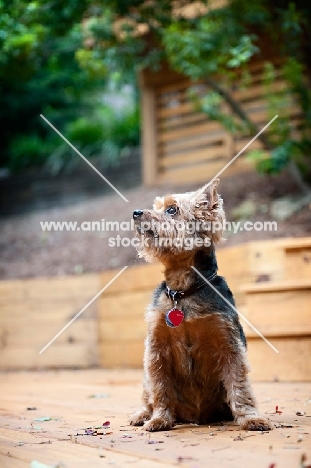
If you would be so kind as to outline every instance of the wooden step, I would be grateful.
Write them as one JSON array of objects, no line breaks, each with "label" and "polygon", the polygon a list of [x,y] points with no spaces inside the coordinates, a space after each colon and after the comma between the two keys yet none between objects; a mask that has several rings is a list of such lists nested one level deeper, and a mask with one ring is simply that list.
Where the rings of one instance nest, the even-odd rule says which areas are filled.
[{"label": "wooden step", "polygon": [[[242,289],[245,294],[245,313],[248,320],[264,335],[268,337],[293,336],[311,336],[311,279],[303,279],[299,280],[286,280],[279,282],[273,282],[245,285]],[[247,325],[244,326],[247,336],[251,337],[256,335],[253,329]]]},{"label": "wooden step", "polygon": [[268,281],[277,281],[285,279],[306,278],[311,278],[311,236],[304,238],[289,238],[274,240],[269,240],[251,243],[247,244],[248,250],[246,261],[250,276],[251,282]]},{"label": "wooden step", "polygon": [[257,283],[252,283],[241,286],[242,291],[247,294],[268,293],[276,291],[282,292],[283,291],[300,290],[311,289],[311,278],[304,278],[300,279],[294,279],[279,281],[275,281],[271,282],[269,281]]},{"label": "wooden step", "polygon": [[279,352],[278,354],[269,347],[266,342],[259,338],[252,338],[248,339],[248,357],[251,368],[250,377],[252,380],[263,381],[311,381],[311,362],[310,358],[311,350],[311,339],[306,337],[284,337],[280,338],[271,339],[272,343]]}]

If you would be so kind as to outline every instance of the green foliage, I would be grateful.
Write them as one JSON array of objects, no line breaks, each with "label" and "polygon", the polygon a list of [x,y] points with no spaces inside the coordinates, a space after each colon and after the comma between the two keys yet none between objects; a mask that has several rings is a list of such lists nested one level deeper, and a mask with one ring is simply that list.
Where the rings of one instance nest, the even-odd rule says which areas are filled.
[{"label": "green foliage", "polygon": [[0,164],[9,166],[13,171],[33,165],[42,164],[50,151],[50,129],[39,117],[41,113],[50,118],[57,127],[63,128],[84,110],[92,108],[92,104],[85,101],[84,96],[103,84],[103,74],[94,76],[80,67],[75,55],[76,51],[83,46],[83,35],[81,23],[82,16],[91,3],[87,0],[68,0],[65,4],[60,0],[49,2],[45,0],[28,1],[24,0],[10,0],[10,9],[4,1],[0,1],[0,122],[3,138],[0,155]]},{"label": "green foliage", "polygon": [[9,154],[10,152],[9,166],[12,171],[16,171],[32,166],[41,166],[46,160],[49,156],[53,150],[53,144],[51,141],[43,139],[37,134],[33,134],[29,135],[22,135],[15,138],[10,146]]},{"label": "green foliage", "polygon": [[[204,96],[194,90],[192,96],[194,104],[212,119],[220,122],[229,132],[248,132],[255,129],[230,91],[239,78],[241,87],[247,87],[251,81],[247,68],[250,60],[257,55],[267,61],[265,72],[265,93],[271,118],[278,112],[279,117],[266,134],[271,156],[253,155],[261,172],[273,173],[282,169],[293,158],[301,168],[310,161],[311,94],[305,78],[310,69],[310,34],[311,4],[305,1],[229,0],[218,8],[212,8],[207,0],[201,2],[207,6],[205,11],[189,16],[181,14],[181,7],[198,4],[195,0],[160,0],[156,2],[115,0],[38,0],[34,1],[11,0],[8,12],[4,0],[0,1],[0,122],[4,137],[2,152],[2,164],[10,164],[12,168],[30,165],[32,160],[40,163],[56,140],[49,135],[51,131],[38,116],[42,113],[67,135],[87,155],[106,153],[106,161],[116,161],[123,149],[138,142],[138,114],[136,110],[123,115],[98,108],[94,91],[106,81],[113,79],[119,84],[132,81],[137,72],[147,66],[156,70],[165,59],[174,70],[187,76],[192,80],[208,81],[212,92]],[[270,62],[271,52],[276,56],[285,59],[282,70],[288,83],[288,88],[275,92],[273,87],[276,71]],[[305,116],[300,135],[293,136],[288,110],[296,101]],[[64,161],[71,161],[67,148],[58,142],[49,161],[56,161],[55,167],[62,168]],[[229,94],[221,92],[219,84],[229,90]],[[38,149],[41,140],[43,150]]]},{"label": "green foliage", "polygon": [[79,146],[87,146],[92,144],[103,139],[103,133],[102,122],[94,120],[90,120],[85,117],[80,117],[80,118],[69,124],[66,129],[66,136],[69,141]]},{"label": "green foliage", "polygon": [[[95,157],[100,158],[100,167],[104,168],[109,166],[118,164],[122,158],[126,156],[130,152],[131,148],[139,145],[140,125],[139,113],[137,107],[118,113],[110,107],[106,106],[96,107],[97,115],[90,119],[85,117],[81,117],[66,126],[64,130],[64,134],[69,141],[87,158]],[[64,170],[69,172],[82,162],[62,139],[53,137],[53,148],[49,155],[43,161],[51,173],[56,174]]]}]

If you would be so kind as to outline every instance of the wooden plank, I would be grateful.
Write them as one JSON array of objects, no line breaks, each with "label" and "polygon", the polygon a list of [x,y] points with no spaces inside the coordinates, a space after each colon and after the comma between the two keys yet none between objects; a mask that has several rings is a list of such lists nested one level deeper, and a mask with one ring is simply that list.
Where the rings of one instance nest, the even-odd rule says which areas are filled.
[{"label": "wooden plank", "polygon": [[252,278],[247,266],[247,262],[240,260],[247,258],[248,252],[248,244],[243,244],[237,246],[221,248],[217,248],[216,253],[217,261],[219,269],[219,274],[227,280],[228,284],[234,295],[238,309],[245,304],[245,294],[241,292],[241,285],[247,282],[250,282]]},{"label": "wooden plank", "polygon": [[309,249],[305,248],[297,249],[286,250],[285,257],[285,276],[287,279],[296,278],[311,278],[311,245]]},{"label": "wooden plank", "polygon": [[99,337],[100,341],[106,343],[110,342],[113,343],[117,341],[139,341],[143,342],[146,336],[147,330],[146,324],[144,320],[144,314],[142,313],[136,320],[131,314],[127,316],[130,318],[125,319],[120,322],[120,320],[101,320],[99,324]]},{"label": "wooden plank", "polygon": [[208,163],[211,160],[220,159],[223,161],[227,156],[227,145],[215,146],[214,147],[194,150],[191,151],[191,161],[189,157],[189,152],[184,153],[180,153],[163,157],[159,161],[159,167],[165,169],[169,168],[173,168],[181,165],[185,163],[192,164],[199,161],[203,161]]},{"label": "wooden plank", "polygon": [[202,83],[201,81],[194,82],[186,78],[181,81],[179,81],[162,86],[158,86],[156,91],[157,95],[157,99],[160,106],[170,101],[174,95],[181,96],[187,96],[187,89]]},{"label": "wooden plank", "polygon": [[247,318],[260,332],[266,336],[291,336],[292,334],[304,336],[308,335],[311,336],[311,287],[307,290],[301,289],[279,291],[279,290],[268,292],[246,294],[246,300]]},{"label": "wooden plank", "polygon": [[169,140],[165,142],[158,142],[158,152],[160,158],[163,154],[167,155],[185,151],[190,151],[196,148],[204,145],[208,147],[211,147],[219,145],[219,142],[226,140],[226,134],[218,129],[218,130],[207,134],[203,133],[195,136],[183,138],[184,137],[174,140]]},{"label": "wooden plank", "polygon": [[[250,141],[251,137],[246,137],[242,139],[238,139],[234,141],[234,146],[236,153],[240,152]],[[245,153],[245,154],[250,151],[257,149],[261,149],[263,148],[263,144],[257,139],[256,139],[246,148]]]},{"label": "wooden plank", "polygon": [[83,367],[97,365],[97,326],[96,303],[92,304],[72,325],[60,335],[52,347],[53,352],[46,350],[41,357],[39,352],[94,296],[99,290],[99,275],[84,275],[80,277],[46,278],[6,281],[0,282],[1,299],[0,332],[0,344],[1,348],[0,365],[1,369],[66,366]]},{"label": "wooden plank", "polygon": [[186,102],[181,104],[179,103],[171,103],[175,105],[171,105],[167,107],[162,107],[157,109],[156,111],[156,115],[158,120],[167,118],[172,117],[179,116],[185,114],[193,113],[196,111],[192,102]]},{"label": "wooden plank", "polygon": [[[42,340],[40,346],[36,346],[22,345],[9,348],[4,347],[1,351],[0,362],[0,369],[26,369],[52,367],[79,367],[83,368],[92,367],[98,365],[97,349],[93,343],[57,343],[57,340],[45,351],[41,354],[38,353],[47,343]],[[50,339],[54,337],[52,335]]]},{"label": "wooden plank", "polygon": [[[240,103],[247,100],[251,100],[262,96],[264,98],[267,93],[267,87],[262,84],[257,85],[252,85],[243,89],[235,91],[235,97]],[[274,81],[272,85],[269,86],[269,92],[273,91],[276,94],[280,94],[284,93],[284,91],[288,90],[288,84],[283,80],[279,79]]]},{"label": "wooden plank", "polygon": [[130,292],[124,292],[122,295],[118,294],[105,297],[102,297],[99,304],[99,320],[104,322],[109,321],[115,321],[117,320],[122,321],[129,317],[134,319],[141,318],[143,319],[145,310],[151,301],[153,291],[157,284],[156,282],[146,290]]},{"label": "wooden plank", "polygon": [[146,186],[151,186],[155,184],[157,176],[157,150],[156,146],[157,142],[157,131],[155,107],[155,94],[153,89],[149,87],[143,87],[141,93],[141,107],[142,121],[145,123],[142,127],[142,135],[143,173],[143,181]]},{"label": "wooden plank", "polygon": [[292,251],[311,248],[311,237],[304,237],[300,238],[293,238],[283,239],[282,245],[283,245],[286,252],[290,252]]},{"label": "wooden plank", "polygon": [[261,338],[248,338],[248,355],[251,366],[251,371],[250,375],[253,380],[262,381],[283,381],[302,382],[311,381],[311,362],[310,358],[311,348],[311,338],[290,338],[285,338],[271,339],[272,344],[278,349],[279,354],[275,353]]},{"label": "wooden plank", "polygon": [[200,112],[192,112],[194,113],[181,114],[177,114],[170,117],[162,119],[158,119],[158,131],[167,131],[179,128],[183,128],[186,126],[190,125],[203,123],[209,121],[207,114]]},{"label": "wooden plank", "polygon": [[219,130],[219,132],[225,134],[220,124],[216,122],[209,122],[211,121],[200,124],[201,125],[190,126],[187,128],[180,130],[173,130],[162,133],[158,135],[158,142],[165,142],[176,139],[183,139],[183,138],[196,136],[202,134],[207,134],[215,130]]},{"label": "wooden plank", "polygon": [[[71,303],[69,299],[63,302],[61,301],[50,301],[49,303],[37,301],[34,303],[31,301],[24,301],[17,299],[18,300],[8,302],[4,301],[1,305],[0,325],[7,326],[18,324],[18,325],[25,326],[30,323],[46,325],[52,322],[56,323],[67,322],[71,320],[88,302],[76,300]],[[96,305],[96,301],[88,307],[79,318],[79,320],[91,319],[96,320],[97,309]]]},{"label": "wooden plank", "polygon": [[9,301],[18,298],[27,300],[34,299],[46,300],[47,302],[52,299],[79,298],[79,300],[90,299],[99,291],[99,282],[97,274],[85,274],[87,275],[75,276],[42,278],[15,280],[5,280],[0,282],[0,293],[1,301],[7,300]]},{"label": "wooden plank", "polygon": [[[26,320],[20,321],[11,315],[11,320],[5,320],[5,323],[1,323],[4,319],[0,317],[0,335],[1,349],[21,346],[42,347],[47,343],[68,323],[70,319],[66,320],[56,321],[53,316],[52,312],[48,315],[49,319],[43,321],[35,321],[31,318]],[[85,343],[96,348],[97,338],[97,320],[88,318],[86,320],[79,317],[72,325],[59,336],[58,343]]]},{"label": "wooden plank", "polygon": [[117,340],[114,342],[101,342],[99,346],[99,358],[100,366],[106,369],[125,368],[142,368],[143,364],[144,340],[130,340],[119,342]]},{"label": "wooden plank", "polygon": [[268,294],[275,292],[300,291],[305,291],[303,290],[311,291],[311,278],[305,278],[299,279],[295,279],[285,280],[277,282],[278,281],[269,282],[265,282],[253,284],[245,284],[241,289],[249,295],[254,294],[259,294],[259,293],[263,294],[267,293]]},{"label": "wooden plank", "polygon": [[267,281],[274,281],[283,279],[284,277],[285,258],[284,251],[278,240],[267,241],[262,241],[249,244],[248,262],[249,266],[248,267],[253,281],[255,282],[264,280]]},{"label": "wooden plank", "polygon": [[[220,162],[216,161],[218,162],[200,164],[190,167],[184,168],[180,168],[165,172],[159,175],[158,179],[159,183],[163,183],[172,182],[173,180],[177,180],[181,183],[195,182],[200,183],[206,182],[207,179],[211,178],[221,170],[224,165],[224,161]],[[235,163],[226,169],[226,176],[232,175],[238,171],[242,172],[251,170],[252,166],[250,162],[246,161],[243,157],[240,157]]]},{"label": "wooden plank", "polygon": [[[6,428],[0,430],[0,460],[3,460],[2,468],[30,468],[31,461],[36,461],[46,467],[59,467],[64,466],[70,468],[85,467],[100,468],[115,465],[119,467],[127,466],[127,464],[135,464],[135,467],[142,468],[147,466],[151,468],[159,468],[163,467],[163,463],[147,458],[142,454],[130,454],[119,449],[113,450],[105,444],[100,444],[91,437],[88,441],[81,441],[76,438],[76,443],[73,443],[65,433],[61,440],[57,440],[56,434],[52,434],[52,437],[42,437],[40,433],[29,434],[24,430],[19,429],[18,431]],[[166,466],[173,467],[173,464],[166,464]],[[95,410],[92,416],[95,417]],[[71,430],[73,434],[76,431]]]},{"label": "wooden plank", "polygon": [[[164,267],[158,263],[153,264],[146,264],[127,268],[117,280],[111,284],[107,290],[102,294],[102,298],[122,292],[122,297],[120,294],[117,298],[123,297],[123,293],[134,291],[153,290],[158,283],[164,280],[163,273]],[[120,270],[112,270],[101,273],[100,278],[101,288],[105,286]]]}]

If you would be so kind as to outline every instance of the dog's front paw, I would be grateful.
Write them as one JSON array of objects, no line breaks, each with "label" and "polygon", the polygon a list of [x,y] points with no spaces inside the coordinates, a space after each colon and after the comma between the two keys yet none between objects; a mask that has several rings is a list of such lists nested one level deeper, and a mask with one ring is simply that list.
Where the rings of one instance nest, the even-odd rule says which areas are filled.
[{"label": "dog's front paw", "polygon": [[172,429],[174,425],[173,421],[170,420],[165,418],[152,418],[152,419],[144,424],[143,428],[147,431],[153,432],[158,431],[168,430]]},{"label": "dog's front paw", "polygon": [[273,427],[270,421],[264,418],[256,417],[252,417],[246,419],[240,423],[241,427],[241,429],[251,431],[268,431],[273,429]]},{"label": "dog's front paw", "polygon": [[139,411],[132,415],[129,420],[130,425],[137,426],[143,426],[145,422],[149,420],[151,416],[149,412],[146,410],[141,410],[143,411]]}]

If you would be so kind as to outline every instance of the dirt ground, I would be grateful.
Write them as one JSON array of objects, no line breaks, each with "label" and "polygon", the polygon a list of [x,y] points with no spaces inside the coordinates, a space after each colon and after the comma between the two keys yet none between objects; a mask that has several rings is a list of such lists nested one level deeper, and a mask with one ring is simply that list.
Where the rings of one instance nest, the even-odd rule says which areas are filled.
[{"label": "dirt ground", "polygon": [[[138,187],[122,190],[123,195],[128,199],[128,203],[112,190],[108,194],[74,202],[69,206],[56,207],[39,211],[29,211],[22,214],[6,217],[0,220],[0,279],[79,274],[89,272],[96,272],[128,265],[140,264],[142,260],[138,259],[135,250],[132,246],[109,247],[109,238],[118,236],[131,238],[134,233],[122,231],[55,231],[48,232],[41,229],[40,222],[49,221],[76,221],[78,225],[84,221],[130,221],[133,209],[150,207],[155,196],[175,192],[188,191],[197,188],[197,185],[181,186],[173,185],[153,188]],[[255,173],[240,174],[229,178],[222,178],[219,190],[224,200],[228,220],[245,219],[255,222],[274,219],[271,213],[272,204],[275,199],[288,195],[299,194],[299,190],[288,173],[285,172],[279,176],[263,177]],[[311,205],[301,209],[284,221],[277,221],[277,231],[240,231],[235,234],[231,232],[226,233],[227,241],[218,248],[245,242],[282,237],[297,237],[311,235]],[[247,200],[249,213],[236,214],[236,208]]]}]

